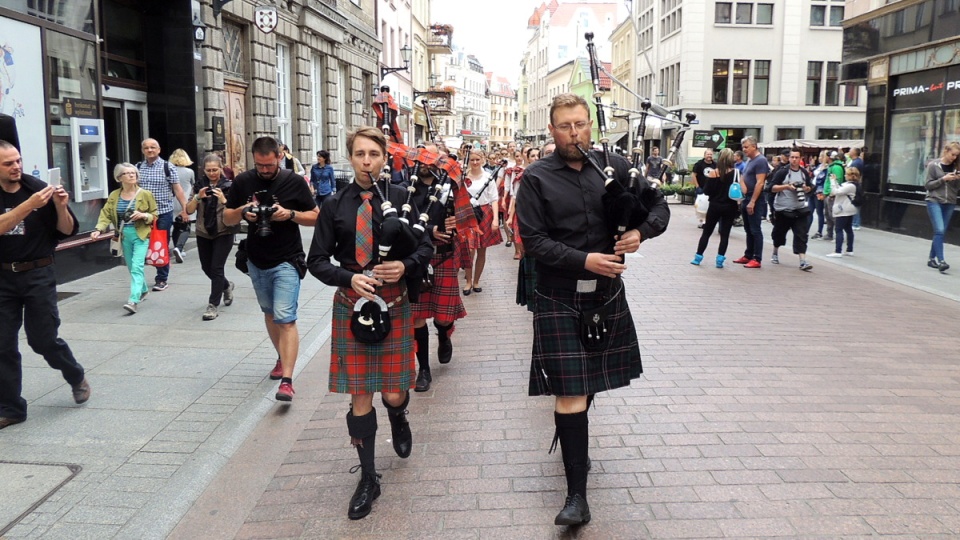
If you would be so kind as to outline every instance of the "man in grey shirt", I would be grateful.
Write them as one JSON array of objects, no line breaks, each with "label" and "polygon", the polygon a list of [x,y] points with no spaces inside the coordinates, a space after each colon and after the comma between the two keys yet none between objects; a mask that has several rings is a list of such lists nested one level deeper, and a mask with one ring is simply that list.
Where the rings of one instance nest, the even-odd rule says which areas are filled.
[{"label": "man in grey shirt", "polygon": [[771,235],[774,243],[774,248],[771,260],[772,264],[779,264],[778,249],[785,244],[787,231],[793,230],[793,252],[799,256],[801,271],[810,271],[813,265],[807,262],[806,255],[808,236],[808,215],[810,211],[806,198],[814,188],[810,174],[800,166],[801,156],[799,150],[791,150],[789,157],[788,166],[778,169],[766,184],[765,190],[774,195],[773,208],[775,214],[774,227]]}]

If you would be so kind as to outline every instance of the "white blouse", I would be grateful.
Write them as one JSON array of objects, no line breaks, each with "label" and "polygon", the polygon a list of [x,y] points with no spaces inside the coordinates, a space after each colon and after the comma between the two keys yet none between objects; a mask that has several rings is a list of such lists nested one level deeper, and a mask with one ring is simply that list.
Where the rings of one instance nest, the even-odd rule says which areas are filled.
[{"label": "white blouse", "polygon": [[[490,172],[484,171],[482,177],[475,180],[471,178],[471,185],[467,189],[471,196],[471,202],[473,206],[482,206],[495,203],[499,200],[498,190],[494,180],[487,181],[490,177]],[[486,183],[487,188],[480,193]]]}]

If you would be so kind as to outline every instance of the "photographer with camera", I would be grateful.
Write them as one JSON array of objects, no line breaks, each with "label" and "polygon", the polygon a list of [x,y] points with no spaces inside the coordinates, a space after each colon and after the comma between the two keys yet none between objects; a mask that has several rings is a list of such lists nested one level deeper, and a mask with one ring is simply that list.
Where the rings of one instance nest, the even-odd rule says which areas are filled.
[{"label": "photographer with camera", "polygon": [[247,267],[260,308],[264,314],[267,330],[279,358],[269,378],[282,380],[275,398],[280,401],[293,401],[292,375],[298,355],[299,337],[296,325],[300,281],[307,271],[299,225],[315,226],[319,210],[303,177],[280,167],[281,155],[279,142],[271,137],[259,137],[252,144],[255,168],[239,174],[231,187],[223,214],[223,224],[228,227],[239,224],[241,217],[249,222],[245,251],[248,258]]},{"label": "photographer with camera", "polygon": [[808,237],[808,217],[811,211],[807,201],[808,194],[815,188],[809,172],[800,166],[801,155],[799,150],[794,149],[789,152],[788,165],[780,168],[771,175],[763,190],[773,195],[774,227],[771,235],[774,243],[773,255],[770,261],[774,264],[779,264],[778,251],[780,246],[786,245],[787,230],[793,230],[793,252],[799,256],[800,262],[799,269],[807,272],[814,266],[806,261],[806,253]]}]

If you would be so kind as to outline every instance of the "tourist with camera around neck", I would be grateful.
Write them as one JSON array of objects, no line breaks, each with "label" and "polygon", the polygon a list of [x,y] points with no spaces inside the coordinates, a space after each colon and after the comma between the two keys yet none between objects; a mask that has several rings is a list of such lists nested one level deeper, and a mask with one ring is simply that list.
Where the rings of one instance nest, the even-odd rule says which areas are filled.
[{"label": "tourist with camera around neck", "polygon": [[276,397],[278,401],[292,401],[294,393],[292,379],[299,348],[299,336],[296,324],[300,281],[305,274],[306,266],[300,230],[300,226],[314,226],[319,212],[313,196],[303,177],[287,169],[282,169],[280,144],[271,136],[256,138],[252,146],[255,168],[237,175],[228,195],[223,215],[223,224],[228,227],[238,225],[243,218],[249,223],[247,237],[243,243],[247,261],[246,266],[261,310],[264,314],[266,329],[279,357],[270,375],[271,379],[281,381]]},{"label": "tourist with camera around neck", "polygon": [[231,306],[234,296],[234,283],[226,279],[224,269],[228,257],[233,247],[235,234],[241,231],[239,225],[228,226],[222,221],[228,194],[233,182],[223,176],[222,161],[217,154],[209,154],[203,159],[203,177],[197,185],[196,193],[187,204],[187,213],[197,213],[197,248],[202,270],[211,281],[211,289],[206,310],[202,316],[202,320],[209,321],[218,317],[221,300],[225,306]]},{"label": "tourist with camera around neck", "polygon": [[787,231],[793,231],[793,252],[799,256],[799,270],[810,271],[814,266],[806,260],[806,254],[811,210],[807,197],[813,197],[814,185],[809,172],[801,166],[801,153],[797,148],[789,151],[788,164],[772,172],[763,189],[772,195],[773,229],[771,235],[774,245],[771,264],[779,264],[779,248],[786,244]]}]

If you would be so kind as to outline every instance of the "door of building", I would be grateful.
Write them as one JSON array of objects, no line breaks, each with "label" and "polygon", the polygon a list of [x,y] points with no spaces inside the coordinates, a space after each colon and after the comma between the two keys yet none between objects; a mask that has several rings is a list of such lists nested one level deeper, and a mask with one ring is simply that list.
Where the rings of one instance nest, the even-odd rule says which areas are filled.
[{"label": "door of building", "polygon": [[226,165],[232,168],[237,175],[247,169],[247,147],[245,123],[245,99],[246,85],[241,83],[224,83],[226,122]]},{"label": "door of building", "polygon": [[113,191],[117,186],[112,173],[114,167],[119,163],[128,162],[136,164],[142,159],[141,146],[142,141],[148,136],[146,103],[124,101],[104,100],[105,135],[107,146],[107,155],[109,179],[109,189]]}]

